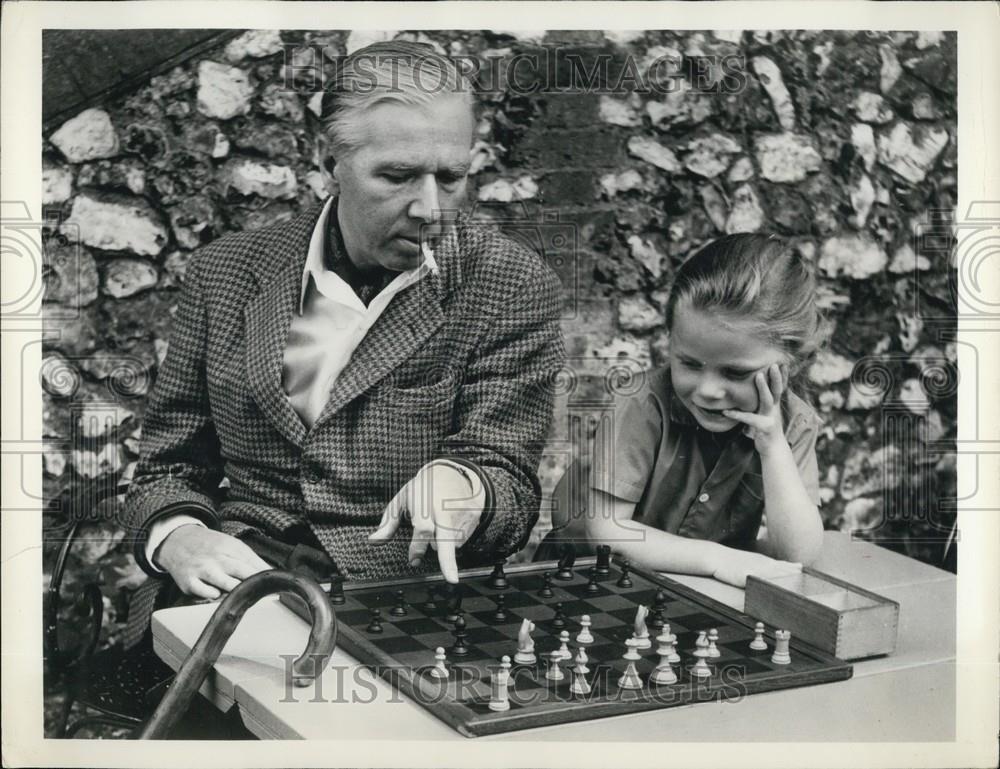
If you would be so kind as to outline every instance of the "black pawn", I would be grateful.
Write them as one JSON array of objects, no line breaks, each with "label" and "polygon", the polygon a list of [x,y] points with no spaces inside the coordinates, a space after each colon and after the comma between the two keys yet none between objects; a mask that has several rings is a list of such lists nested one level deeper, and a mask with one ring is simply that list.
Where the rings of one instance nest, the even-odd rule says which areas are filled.
[{"label": "black pawn", "polygon": [[436,612],[438,608],[435,598],[436,594],[436,589],[432,586],[428,588],[427,595],[427,599],[424,605],[424,610],[429,614]]},{"label": "black pawn", "polygon": [[610,570],[611,548],[609,545],[598,545],[597,552],[596,570],[598,577],[605,577],[610,575]]},{"label": "black pawn", "polygon": [[662,610],[666,608],[667,604],[667,597],[665,591],[659,590],[656,594],[654,599],[653,610]]},{"label": "black pawn", "polygon": [[504,590],[508,588],[508,583],[504,571],[504,559],[500,559],[495,562],[493,571],[490,577],[489,584],[490,587],[496,590]]},{"label": "black pawn", "polygon": [[554,596],[554,593],[552,589],[552,576],[550,572],[543,572],[543,587],[539,590],[538,595],[543,598],[550,598]]},{"label": "black pawn", "polygon": [[570,544],[566,544],[562,550],[562,555],[558,562],[558,570],[554,578],[563,581],[569,581],[573,579],[573,573],[572,568],[575,562],[575,548]]},{"label": "black pawn", "polygon": [[498,623],[502,623],[507,621],[508,615],[505,609],[505,596],[502,594],[496,596],[496,610],[493,616],[493,620]]},{"label": "black pawn", "polygon": [[600,593],[601,589],[598,583],[598,575],[596,567],[590,570],[590,578],[585,591],[586,595],[594,596]]},{"label": "black pawn", "polygon": [[343,579],[338,576],[334,576],[331,580],[329,596],[330,603],[334,605],[343,605],[345,602],[345,597],[343,589]]},{"label": "black pawn", "polygon": [[563,610],[563,604],[560,602],[555,605],[556,614],[551,623],[553,628],[560,630],[566,628],[566,619]]},{"label": "black pawn", "polygon": [[389,612],[391,616],[398,617],[407,616],[407,610],[405,605],[404,592],[398,589],[395,593],[395,604]]},{"label": "black pawn", "polygon": [[370,633],[382,633],[383,629],[381,623],[381,611],[376,607],[371,610],[371,620],[367,627],[367,631]]},{"label": "black pawn", "polygon": [[625,589],[633,587],[633,583],[629,575],[630,564],[628,560],[623,560],[621,566],[621,575],[616,584],[620,588],[625,588]]},{"label": "black pawn", "polygon": [[467,636],[465,618],[460,616],[456,619],[454,629],[455,643],[451,650],[451,656],[468,656],[469,650],[466,644]]}]

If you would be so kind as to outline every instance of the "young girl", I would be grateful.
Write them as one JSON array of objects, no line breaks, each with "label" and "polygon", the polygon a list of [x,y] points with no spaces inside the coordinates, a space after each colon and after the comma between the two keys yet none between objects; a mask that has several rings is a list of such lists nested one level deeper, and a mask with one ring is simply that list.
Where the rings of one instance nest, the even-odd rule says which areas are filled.
[{"label": "young girl", "polygon": [[[669,366],[649,372],[639,393],[617,400],[615,410],[598,426],[591,467],[570,468],[554,494],[553,531],[539,550],[542,558],[558,553],[560,543],[573,542],[578,553],[606,543],[618,554],[650,569],[710,576],[742,588],[748,575],[777,576],[797,570],[817,558],[822,544],[815,445],[819,422],[814,410],[788,389],[788,382],[814,349],[817,326],[814,277],[799,255],[776,236],[732,235],[715,240],[690,257],[678,270],[665,311],[669,337]],[[766,533],[759,537],[762,515],[766,515]]]}]

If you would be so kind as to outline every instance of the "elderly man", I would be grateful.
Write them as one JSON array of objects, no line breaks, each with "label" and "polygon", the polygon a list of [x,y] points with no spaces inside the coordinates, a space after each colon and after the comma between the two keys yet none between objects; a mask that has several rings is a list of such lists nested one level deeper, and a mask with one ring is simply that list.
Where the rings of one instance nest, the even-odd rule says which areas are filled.
[{"label": "elderly man", "polygon": [[[172,577],[174,586],[190,596],[214,599],[260,569],[297,563],[360,580],[441,570],[450,583],[458,580],[458,565],[489,562],[522,548],[539,512],[537,465],[551,417],[550,378],[562,363],[559,282],[537,255],[491,228],[477,227],[456,213],[464,203],[474,125],[471,93],[452,63],[425,46],[395,42],[372,45],[347,57],[324,104],[324,131],[340,195],[286,223],[225,237],[199,251],[190,263],[172,337],[144,422],[142,456],[125,504],[126,521],[137,531],[136,559],[149,574]],[[150,610],[158,580],[135,597]],[[144,625],[131,620],[132,640]]]}]

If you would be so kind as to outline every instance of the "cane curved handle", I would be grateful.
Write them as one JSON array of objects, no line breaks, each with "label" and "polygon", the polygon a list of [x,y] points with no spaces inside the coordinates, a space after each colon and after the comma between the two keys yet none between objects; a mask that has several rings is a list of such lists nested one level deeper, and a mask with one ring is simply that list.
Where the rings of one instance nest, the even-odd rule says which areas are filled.
[{"label": "cane curved handle", "polygon": [[306,686],[323,672],[336,646],[337,628],[336,616],[325,593],[312,578],[282,570],[268,570],[254,575],[243,581],[222,600],[179,670],[165,696],[137,735],[139,739],[163,739],[189,708],[192,699],[217,660],[225,645],[248,609],[263,597],[274,593],[291,592],[300,597],[309,607],[312,623],[309,639],[305,650],[292,664],[293,683],[299,686]]}]

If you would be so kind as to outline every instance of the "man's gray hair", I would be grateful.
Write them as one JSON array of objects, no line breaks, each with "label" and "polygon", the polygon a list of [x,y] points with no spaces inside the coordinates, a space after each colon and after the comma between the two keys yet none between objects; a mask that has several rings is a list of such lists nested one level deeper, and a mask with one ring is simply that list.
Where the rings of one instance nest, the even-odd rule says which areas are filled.
[{"label": "man's gray hair", "polygon": [[426,104],[444,95],[457,94],[467,99],[471,111],[475,102],[471,84],[456,63],[426,44],[395,40],[376,43],[357,50],[342,60],[331,86],[324,94],[322,104],[322,125],[335,159],[341,159],[363,144],[365,138],[363,121],[365,112],[377,104],[388,101],[414,105]]}]

